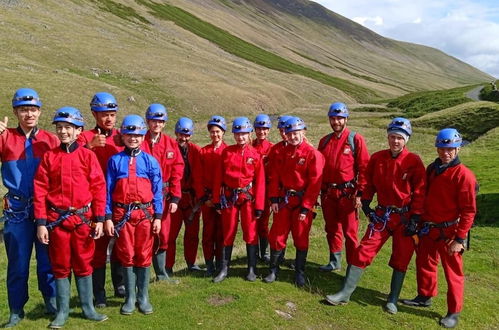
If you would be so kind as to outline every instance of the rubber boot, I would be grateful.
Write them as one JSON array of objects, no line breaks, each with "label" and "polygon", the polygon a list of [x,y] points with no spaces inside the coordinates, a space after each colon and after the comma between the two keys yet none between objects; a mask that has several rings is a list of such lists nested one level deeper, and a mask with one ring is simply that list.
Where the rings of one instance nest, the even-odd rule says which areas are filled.
[{"label": "rubber boot", "polygon": [[269,283],[271,283],[275,281],[277,277],[279,270],[279,265],[282,259],[281,254],[282,256],[282,250],[271,250],[270,260],[270,264],[269,268],[270,272],[264,279],[264,282]]},{"label": "rubber boot", "polygon": [[295,283],[298,287],[302,287],[305,286],[306,282],[305,273],[305,267],[308,250],[296,250],[295,269]]},{"label": "rubber boot", "polygon": [[135,308],[136,298],[136,275],[134,271],[133,267],[123,267],[123,271],[125,287],[125,302],[121,308],[120,313],[124,315],[130,315],[134,312]]},{"label": "rubber boot", "polygon": [[193,272],[200,272],[204,270],[199,266],[195,264],[188,264],[188,268],[187,266],[188,271]]},{"label": "rubber boot", "polygon": [[147,315],[153,313],[153,308],[151,304],[150,305],[148,290],[150,274],[150,267],[134,267],[134,271],[136,275],[137,281],[137,298],[138,308],[140,312]]},{"label": "rubber boot", "polygon": [[56,291],[57,311],[55,319],[49,324],[49,328],[56,329],[62,328],[66,322],[69,316],[69,311],[70,289],[70,283],[69,278],[65,278],[61,279],[55,279],[56,285]]},{"label": "rubber boot", "polygon": [[267,251],[268,243],[268,239],[266,238],[259,238],[259,260],[267,264],[270,262],[270,256],[268,252]]},{"label": "rubber boot", "polygon": [[330,255],[330,260],[328,264],[319,267],[319,270],[327,272],[336,271],[340,271],[341,269],[341,259],[342,255],[341,252],[331,252]]},{"label": "rubber boot", "polygon": [[208,276],[212,276],[214,275],[216,270],[215,267],[215,263],[214,265],[213,259],[209,260],[206,260],[206,275]]},{"label": "rubber boot", "polygon": [[89,276],[80,277],[76,276],[76,284],[82,310],[85,317],[90,320],[100,322],[107,320],[108,318],[106,315],[100,314],[96,312],[94,306],[92,298],[92,290],[91,292],[92,284],[92,278],[89,274]]},{"label": "rubber boot", "polygon": [[247,255],[248,267],[248,272],[246,278],[247,281],[253,282],[255,281],[257,277],[256,272],[256,266],[258,255],[258,245],[252,245],[246,244]]},{"label": "rubber boot", "polygon": [[[166,251],[162,250],[161,250],[157,254],[153,256],[153,265],[155,272],[157,281],[164,281],[170,284],[179,284],[180,280],[174,279],[170,276],[168,271],[166,268]],[[170,273],[171,275],[172,271],[170,268]]]},{"label": "rubber boot", "polygon": [[398,311],[397,304],[402,287],[406,273],[395,270],[394,269],[392,273],[391,284],[391,290],[386,302],[385,309],[389,314],[396,314]]},{"label": "rubber boot", "polygon": [[114,295],[115,297],[124,298],[125,296],[125,290],[123,276],[123,269],[122,265],[118,262],[112,262],[111,260],[110,264],[111,268],[111,277],[113,285],[114,291]]},{"label": "rubber boot", "polygon": [[47,296],[43,296],[45,307],[45,314],[55,315],[57,311],[57,309],[56,296],[51,297]]},{"label": "rubber boot", "polygon": [[457,326],[459,318],[460,313],[447,313],[447,315],[440,320],[440,325],[445,328],[453,328]]},{"label": "rubber boot", "polygon": [[338,292],[332,295],[326,295],[326,301],[332,305],[342,305],[348,303],[352,294],[356,288],[359,281],[364,271],[364,269],[358,267],[353,265],[348,265],[346,276],[344,281],[343,288]]},{"label": "rubber boot", "polygon": [[213,280],[214,283],[218,283],[224,280],[228,275],[231,257],[233,246],[225,246],[222,251],[222,255],[221,266],[220,272],[218,274]]},{"label": "rubber boot", "polygon": [[94,269],[92,276],[93,291],[94,299],[94,303],[96,308],[105,308],[107,303],[106,298],[105,283],[106,271],[106,267]]},{"label": "rubber boot", "polygon": [[429,307],[433,304],[432,303],[431,297],[421,295],[417,295],[414,299],[405,299],[401,300],[402,303],[409,306],[418,307]]},{"label": "rubber boot", "polygon": [[9,328],[14,327],[23,319],[25,315],[23,310],[13,310],[10,312],[9,321],[4,326],[5,328]]}]

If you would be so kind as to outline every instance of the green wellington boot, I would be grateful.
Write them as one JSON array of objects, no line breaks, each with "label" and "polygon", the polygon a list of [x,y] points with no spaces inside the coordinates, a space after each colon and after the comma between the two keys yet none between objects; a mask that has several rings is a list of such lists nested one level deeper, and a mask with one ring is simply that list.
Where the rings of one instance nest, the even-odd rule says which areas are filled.
[{"label": "green wellington boot", "polygon": [[271,283],[275,281],[279,272],[279,267],[282,257],[281,258],[282,252],[282,250],[271,250],[270,259],[270,265],[269,267],[270,273],[262,280],[267,283]]},{"label": "green wellington boot", "polygon": [[333,252],[331,253],[330,254],[330,260],[328,264],[319,267],[319,270],[327,272],[336,271],[340,271],[341,269],[341,265],[342,253],[340,252]]},{"label": "green wellington boot", "polygon": [[70,283],[69,278],[65,278],[61,279],[55,279],[56,285],[56,293],[57,311],[55,319],[49,324],[49,328],[56,329],[62,328],[66,322],[69,316],[69,311],[70,289]]},{"label": "green wellington boot", "polygon": [[302,287],[305,286],[306,282],[305,271],[305,267],[308,250],[296,250],[295,269],[295,283],[298,287]]},{"label": "green wellington boot", "polygon": [[162,250],[160,250],[157,254],[153,255],[153,266],[156,276],[156,280],[159,281],[164,281],[171,284],[178,284],[181,282],[178,280],[173,278],[169,275],[167,270],[166,267],[166,251]]},{"label": "green wellington boot", "polygon": [[92,296],[92,276],[90,275],[88,276],[80,277],[76,276],[76,281],[77,289],[79,296],[81,307],[84,315],[87,319],[95,321],[100,322],[107,320],[108,318],[106,315],[100,314],[96,312],[94,306]]},{"label": "green wellington boot", "polygon": [[214,283],[218,283],[224,280],[228,275],[231,258],[231,257],[233,246],[225,246],[222,251],[222,256],[221,267],[220,271],[216,277],[213,280]]},{"label": "green wellington boot", "polygon": [[148,290],[150,274],[150,268],[140,267],[133,267],[137,278],[137,299],[138,307],[140,312],[147,315],[153,313],[153,308],[149,300]]},{"label": "green wellington boot", "polygon": [[252,282],[256,281],[257,276],[256,273],[256,266],[258,255],[258,245],[252,245],[246,244],[247,256],[248,268],[248,272],[246,278],[246,280]]},{"label": "green wellington boot", "polygon": [[107,302],[106,297],[105,285],[106,273],[106,266],[101,268],[97,268],[93,270],[92,278],[93,292],[94,297],[95,301],[94,303],[96,308],[102,308],[106,307]]},{"label": "green wellington boot", "polygon": [[136,295],[136,275],[134,271],[133,267],[123,267],[123,272],[125,288],[125,302],[121,308],[120,313],[124,315],[131,315],[135,311]]},{"label": "green wellington boot", "polygon": [[25,315],[23,310],[12,310],[10,313],[9,320],[4,326],[4,328],[9,328],[14,327],[23,319]]},{"label": "green wellington boot", "polygon": [[340,291],[335,294],[331,295],[326,295],[326,301],[332,305],[342,305],[348,303],[352,294],[355,290],[360,279],[364,271],[364,269],[352,265],[348,265],[346,276],[344,282],[343,287]]},{"label": "green wellington boot", "polygon": [[392,273],[391,284],[391,290],[386,302],[385,309],[389,314],[396,314],[398,311],[397,304],[402,287],[406,273],[395,270],[394,269]]}]

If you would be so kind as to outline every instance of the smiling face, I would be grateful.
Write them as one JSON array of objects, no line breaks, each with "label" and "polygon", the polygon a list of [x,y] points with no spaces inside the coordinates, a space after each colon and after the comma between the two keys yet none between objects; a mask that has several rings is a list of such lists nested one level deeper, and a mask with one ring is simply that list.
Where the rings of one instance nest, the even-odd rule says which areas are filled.
[{"label": "smiling face", "polygon": [[296,146],[302,143],[304,138],[304,130],[296,130],[298,131],[293,131],[286,134],[287,140],[288,143],[294,146]]},{"label": "smiling face", "polygon": [[334,132],[336,133],[340,133],[344,130],[345,126],[346,128],[347,118],[336,116],[332,117],[329,117],[329,119],[330,125]]},{"label": "smiling face", "polygon": [[57,122],[56,125],[56,134],[61,142],[62,143],[69,144],[76,140],[78,136],[82,131],[82,127],[78,127],[72,124],[65,122]]},{"label": "smiling face", "polygon": [[123,134],[122,137],[123,142],[127,148],[134,149],[140,147],[144,139],[144,137],[143,135],[135,134]]},{"label": "smiling face", "polygon": [[243,133],[234,133],[234,139],[237,144],[241,146],[245,145],[249,143],[250,143],[250,133],[246,132],[241,132]]},{"label": "smiling face", "polygon": [[282,139],[282,141],[287,141],[287,137],[285,133],[285,129],[283,128],[279,128],[279,133]]},{"label": "smiling face", "polygon": [[257,127],[255,129],[256,138],[259,140],[265,140],[268,138],[269,132],[270,131],[269,128]]},{"label": "smiling face", "polygon": [[460,148],[456,148],[438,147],[437,150],[438,156],[439,158],[442,162],[442,164],[448,164],[456,158],[459,152]]},{"label": "smiling face", "polygon": [[14,115],[17,117],[19,125],[24,131],[29,131],[38,125],[38,121],[41,113],[40,107],[28,105],[24,105],[14,108],[13,111]]},{"label": "smiling face", "polygon": [[212,125],[209,129],[210,138],[212,142],[213,143],[217,143],[221,141],[222,141],[223,137],[225,132],[219,127],[214,125]]},{"label": "smiling face", "polygon": [[189,135],[181,133],[175,133],[176,135],[176,139],[178,143],[181,147],[183,147],[190,141],[191,137],[191,135]]},{"label": "smiling face", "polygon": [[116,115],[116,111],[92,111],[92,113],[96,121],[97,126],[103,129],[107,130],[111,130],[115,127],[117,118]]},{"label": "smiling face", "polygon": [[396,154],[401,152],[404,148],[406,144],[406,142],[403,136],[395,133],[390,133],[388,136],[388,142],[391,152]]},{"label": "smiling face", "polygon": [[166,125],[166,121],[162,120],[150,119],[146,121],[148,122],[147,123],[148,127],[151,132],[157,134],[161,132],[165,126]]}]

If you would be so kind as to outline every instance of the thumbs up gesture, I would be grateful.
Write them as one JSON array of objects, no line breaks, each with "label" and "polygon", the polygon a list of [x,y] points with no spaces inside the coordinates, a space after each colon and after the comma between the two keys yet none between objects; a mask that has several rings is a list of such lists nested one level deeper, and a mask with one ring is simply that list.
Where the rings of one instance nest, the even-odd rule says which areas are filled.
[{"label": "thumbs up gesture", "polygon": [[0,121],[0,134],[1,134],[6,130],[8,126],[7,127],[8,123],[8,118],[9,117],[5,116],[3,121]]}]

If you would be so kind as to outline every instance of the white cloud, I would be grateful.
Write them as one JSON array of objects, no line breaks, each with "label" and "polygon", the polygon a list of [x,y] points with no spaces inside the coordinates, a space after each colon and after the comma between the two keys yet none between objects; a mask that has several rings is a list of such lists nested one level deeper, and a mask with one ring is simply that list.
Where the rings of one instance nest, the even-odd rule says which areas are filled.
[{"label": "white cloud", "polygon": [[375,16],[377,17],[356,17],[352,18],[352,20],[364,26],[365,26],[372,22],[375,26],[378,26],[383,25],[383,18],[379,16]]}]

